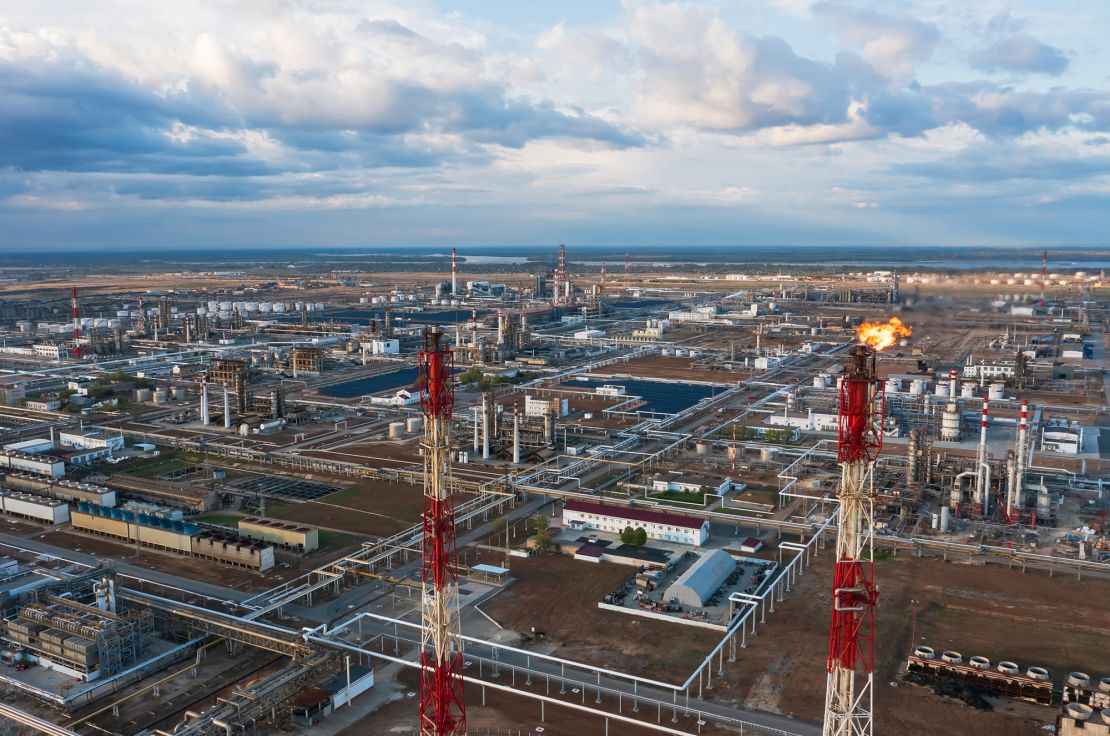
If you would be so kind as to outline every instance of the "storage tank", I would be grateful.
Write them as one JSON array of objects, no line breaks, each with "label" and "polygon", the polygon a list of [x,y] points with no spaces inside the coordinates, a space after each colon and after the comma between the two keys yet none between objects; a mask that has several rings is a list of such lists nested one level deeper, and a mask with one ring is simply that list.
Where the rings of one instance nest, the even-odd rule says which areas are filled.
[{"label": "storage tank", "polygon": [[422,430],[423,421],[423,417],[409,417],[406,421],[406,431],[411,432],[416,432]]},{"label": "storage tank", "polygon": [[976,384],[973,382],[964,382],[961,386],[961,396],[965,398],[969,398],[974,397],[975,393]]},{"label": "storage tank", "polygon": [[990,384],[988,391],[988,398],[993,401],[999,401],[1004,399],[1005,395],[1005,385],[999,381],[994,383]]},{"label": "storage tank", "polygon": [[152,397],[155,404],[162,404],[168,401],[169,394],[166,388],[159,388],[154,390]]},{"label": "storage tank", "polygon": [[950,393],[948,385],[946,382],[938,382],[934,388],[934,392],[936,396],[941,397],[948,397]]},{"label": "storage tank", "polygon": [[139,402],[150,402],[152,399],[152,391],[148,388],[139,388],[135,390],[135,399]]},{"label": "storage tank", "polygon": [[828,387],[829,377],[825,374],[819,374],[814,376],[812,382],[813,387],[821,389]]},{"label": "storage tank", "polygon": [[186,398],[186,388],[182,387],[175,387],[173,390],[173,399],[180,401],[184,401]]},{"label": "storage tank", "polygon": [[388,434],[389,438],[400,438],[403,436],[405,429],[405,423],[400,421],[392,422],[388,425]]},{"label": "storage tank", "polygon": [[925,393],[927,382],[923,379],[914,379],[911,383],[909,391],[911,395],[921,395]]},{"label": "storage tank", "polygon": [[902,385],[901,379],[892,377],[888,377],[885,384],[885,389],[886,393],[897,393],[901,391]]}]

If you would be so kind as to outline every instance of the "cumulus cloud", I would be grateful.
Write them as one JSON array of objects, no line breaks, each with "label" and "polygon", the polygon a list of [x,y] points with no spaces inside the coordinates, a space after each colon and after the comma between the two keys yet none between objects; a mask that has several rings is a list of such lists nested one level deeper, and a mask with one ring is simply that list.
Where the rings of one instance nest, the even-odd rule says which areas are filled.
[{"label": "cumulus cloud", "polygon": [[1027,34],[1018,34],[1001,39],[986,47],[972,52],[969,59],[974,67],[988,71],[1005,71],[1023,73],[1039,73],[1058,76],[1064,73],[1068,67],[1069,61],[1065,53],[1059,49],[1041,42]]},{"label": "cumulus cloud", "polygon": [[843,43],[851,47],[861,49],[862,54],[882,76],[895,80],[904,81],[913,77],[916,65],[930,59],[940,40],[940,32],[936,26],[906,15],[891,15],[878,12],[856,10],[834,2],[823,1],[815,4],[811,10],[817,17],[833,22]]}]

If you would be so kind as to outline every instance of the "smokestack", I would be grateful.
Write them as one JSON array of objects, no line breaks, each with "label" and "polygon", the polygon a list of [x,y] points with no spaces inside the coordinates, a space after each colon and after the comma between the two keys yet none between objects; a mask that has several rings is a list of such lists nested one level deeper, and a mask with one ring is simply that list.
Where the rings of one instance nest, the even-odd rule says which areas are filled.
[{"label": "smokestack", "polygon": [[231,427],[231,421],[230,398],[227,386],[225,384],[224,389],[224,428],[226,429]]},{"label": "smokestack", "polygon": [[451,271],[452,275],[451,284],[451,291],[452,295],[456,295],[458,293],[457,270],[456,253],[456,249],[452,247],[451,254],[452,259],[451,264]]},{"label": "smokestack", "polygon": [[74,354],[79,360],[82,356],[82,351],[79,343],[80,335],[80,329],[78,303],[77,290],[75,286],[71,288],[71,299],[73,326]]},{"label": "smokestack", "polygon": [[951,369],[949,376],[949,397],[954,400],[958,397],[957,388],[957,383],[958,371],[955,369]]},{"label": "smokestack", "polygon": [[499,309],[497,317],[497,346],[503,346],[505,341],[504,336],[504,316],[503,311]]},{"label": "smokestack", "polygon": [[987,501],[989,477],[989,471],[986,466],[987,460],[987,451],[986,446],[988,418],[988,399],[984,398],[982,407],[981,430],[980,441],[978,451],[977,496],[977,501],[982,504],[984,516],[987,512]]},{"label": "smokestack", "polygon": [[1022,399],[1019,429],[1016,452],[1015,484],[1014,493],[1014,505],[1020,508],[1024,503],[1024,479],[1026,456],[1028,420],[1028,399]]},{"label": "smokestack", "polygon": [[513,439],[513,465],[520,465],[521,446],[520,445],[520,419],[517,402],[514,402],[514,416]]},{"label": "smokestack", "polygon": [[208,399],[208,390],[207,383],[202,383],[201,397],[200,402],[200,418],[203,425],[207,426],[210,422]]},{"label": "smokestack", "polygon": [[482,412],[482,455],[483,459],[489,459],[490,431],[490,406],[488,398],[488,393],[483,393],[481,410]]},{"label": "smokestack", "polygon": [[473,451],[476,456],[479,451],[481,445],[480,432],[480,420],[479,407],[473,407],[473,416],[474,420],[473,433]]}]

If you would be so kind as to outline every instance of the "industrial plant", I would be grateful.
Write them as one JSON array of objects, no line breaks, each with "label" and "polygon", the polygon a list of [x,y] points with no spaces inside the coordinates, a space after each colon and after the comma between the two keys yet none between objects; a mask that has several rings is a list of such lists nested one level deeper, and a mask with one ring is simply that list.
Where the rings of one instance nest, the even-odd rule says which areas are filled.
[{"label": "industrial plant", "polygon": [[1041,269],[869,269],[799,264],[671,263],[555,245],[519,258],[486,257],[461,246],[414,262],[322,257],[302,263],[245,258],[231,270],[160,271],[156,260],[111,278],[71,266],[59,274],[18,273],[19,294],[0,303],[0,690],[0,719],[16,733],[214,735],[285,733],[508,734],[769,734],[790,736],[952,733],[1110,734],[1110,544],[1107,449],[1107,282],[1102,273],[1059,265],[1038,249]]}]

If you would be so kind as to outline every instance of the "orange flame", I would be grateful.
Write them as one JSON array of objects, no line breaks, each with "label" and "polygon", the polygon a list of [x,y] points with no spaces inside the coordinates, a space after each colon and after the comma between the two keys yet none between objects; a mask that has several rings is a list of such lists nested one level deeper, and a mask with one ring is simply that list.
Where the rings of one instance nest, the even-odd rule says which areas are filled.
[{"label": "orange flame", "polygon": [[900,338],[909,337],[912,333],[912,329],[895,316],[891,316],[887,322],[862,322],[857,329],[857,338],[860,343],[868,345],[876,351],[881,351],[895,344]]}]

